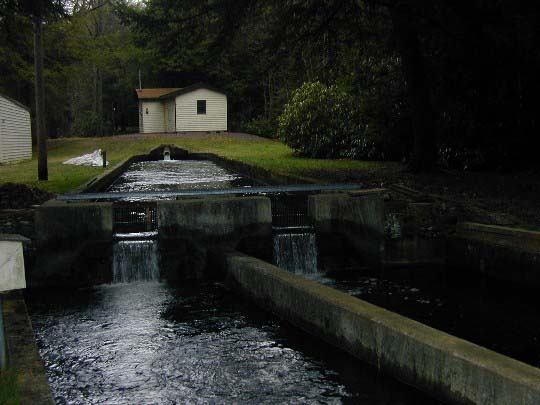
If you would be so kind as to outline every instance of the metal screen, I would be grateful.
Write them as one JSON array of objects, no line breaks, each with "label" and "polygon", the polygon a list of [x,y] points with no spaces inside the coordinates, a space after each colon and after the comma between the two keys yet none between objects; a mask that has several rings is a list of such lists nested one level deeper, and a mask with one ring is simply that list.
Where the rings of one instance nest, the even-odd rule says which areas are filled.
[{"label": "metal screen", "polygon": [[271,197],[272,217],[272,226],[276,228],[299,228],[308,227],[311,225],[307,214],[307,194],[302,195],[276,195]]},{"label": "metal screen", "polygon": [[114,217],[113,233],[125,233],[148,232],[157,230],[157,206],[155,202],[131,202],[129,203],[115,203],[113,209]]}]

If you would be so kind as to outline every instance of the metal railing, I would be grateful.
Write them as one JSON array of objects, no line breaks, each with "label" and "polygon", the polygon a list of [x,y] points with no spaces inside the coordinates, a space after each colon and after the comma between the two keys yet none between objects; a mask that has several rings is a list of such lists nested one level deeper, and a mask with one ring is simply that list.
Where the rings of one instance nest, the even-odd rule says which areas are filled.
[{"label": "metal railing", "polygon": [[307,185],[289,185],[275,186],[253,187],[244,187],[220,189],[207,189],[172,191],[134,192],[115,192],[93,193],[67,194],[58,196],[56,200],[65,201],[111,201],[131,199],[133,200],[140,199],[150,200],[164,198],[203,197],[207,196],[262,195],[267,195],[285,193],[312,193],[334,191],[349,191],[361,189],[363,186],[356,184],[344,184],[314,185],[311,184]]}]

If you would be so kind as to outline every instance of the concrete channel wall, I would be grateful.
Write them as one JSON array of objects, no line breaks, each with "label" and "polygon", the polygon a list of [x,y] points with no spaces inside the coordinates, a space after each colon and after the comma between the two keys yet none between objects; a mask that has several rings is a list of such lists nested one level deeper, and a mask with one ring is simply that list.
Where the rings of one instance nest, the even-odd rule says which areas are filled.
[{"label": "concrete channel wall", "polygon": [[375,189],[344,193],[316,194],[308,196],[308,216],[316,231],[318,238],[332,240],[336,234],[343,235],[354,251],[360,255],[368,262],[380,262],[384,252],[384,203],[383,190]]},{"label": "concrete channel wall", "polygon": [[267,308],[299,327],[358,357],[375,365],[382,371],[423,390],[444,401],[483,404],[540,404],[540,370],[424,325],[336,290],[285,271],[258,259],[235,252],[223,254],[222,261],[229,284],[251,297],[262,306]]},{"label": "concrete channel wall", "polygon": [[540,286],[540,232],[532,231],[523,229],[467,222],[457,224],[455,236],[448,240],[448,263],[451,267],[470,269],[504,281],[509,281],[527,286]]},{"label": "concrete channel wall", "polygon": [[7,358],[7,368],[1,372],[6,371],[14,375],[18,398],[21,404],[54,404],[52,393],[48,384],[46,372],[39,354],[27,309],[21,290],[17,290],[6,293],[0,293],[0,309],[4,323],[5,346]]},{"label": "concrete channel wall", "polygon": [[[354,251],[358,253],[367,262],[379,265],[385,268],[398,267],[410,267],[427,266],[434,268],[443,264],[446,256],[446,250],[445,241],[440,238],[423,238],[416,234],[402,232],[401,225],[393,216],[385,212],[385,197],[388,191],[384,189],[367,189],[344,193],[324,194],[308,196],[308,213],[320,239],[326,236],[328,240],[335,239],[336,234],[342,235]],[[414,204],[415,215],[430,216],[417,208],[420,204]]]}]

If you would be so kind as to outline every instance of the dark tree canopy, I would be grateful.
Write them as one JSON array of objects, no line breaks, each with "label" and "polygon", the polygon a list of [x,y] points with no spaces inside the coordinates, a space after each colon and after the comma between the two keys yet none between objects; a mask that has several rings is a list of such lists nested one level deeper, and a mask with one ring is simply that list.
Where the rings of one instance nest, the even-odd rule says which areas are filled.
[{"label": "dark tree canopy", "polygon": [[[301,1],[253,0],[152,0],[147,2],[92,0],[63,0],[70,18],[47,24],[44,30],[46,93],[54,109],[47,111],[49,134],[62,136],[108,134],[137,124],[136,102],[133,96],[140,70],[144,87],[180,87],[203,81],[225,89],[230,95],[230,128],[276,137],[279,117],[295,91],[305,83],[320,82],[348,94],[362,118],[362,130],[356,134],[356,145],[369,140],[385,149],[384,158],[407,159],[415,170],[429,169],[437,164],[458,169],[535,167],[538,126],[536,98],[540,90],[538,75],[540,64],[540,13],[532,3],[519,1],[459,0],[307,0]],[[43,4],[57,5],[61,2],[3,0],[2,15],[11,17],[0,19],[0,89],[28,104],[32,101],[31,73],[31,27],[24,24],[25,16],[12,10]],[[339,155],[354,156],[354,150],[341,150]]]}]

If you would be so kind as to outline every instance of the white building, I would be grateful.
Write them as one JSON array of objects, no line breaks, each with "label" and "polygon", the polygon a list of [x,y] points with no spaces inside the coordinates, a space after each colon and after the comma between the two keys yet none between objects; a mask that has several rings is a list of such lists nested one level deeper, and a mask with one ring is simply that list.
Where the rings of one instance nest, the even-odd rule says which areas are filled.
[{"label": "white building", "polygon": [[31,158],[32,154],[31,127],[30,110],[20,103],[6,96],[0,94],[0,163],[9,163]]},{"label": "white building", "polygon": [[227,131],[227,97],[224,92],[204,84],[197,84],[183,88],[166,88],[140,89],[136,90],[139,103],[139,131],[143,133],[190,132]]}]

